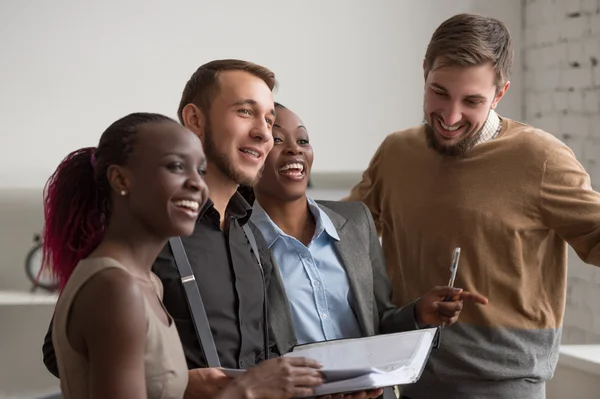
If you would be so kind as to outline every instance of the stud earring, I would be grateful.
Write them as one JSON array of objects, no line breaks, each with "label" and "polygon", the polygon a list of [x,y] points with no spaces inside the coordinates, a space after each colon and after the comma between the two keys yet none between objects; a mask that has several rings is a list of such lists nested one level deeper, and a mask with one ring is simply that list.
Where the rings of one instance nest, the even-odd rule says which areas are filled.
[{"label": "stud earring", "polygon": [[120,192],[121,196],[125,196],[126,195],[126,191],[124,190],[123,190]]}]

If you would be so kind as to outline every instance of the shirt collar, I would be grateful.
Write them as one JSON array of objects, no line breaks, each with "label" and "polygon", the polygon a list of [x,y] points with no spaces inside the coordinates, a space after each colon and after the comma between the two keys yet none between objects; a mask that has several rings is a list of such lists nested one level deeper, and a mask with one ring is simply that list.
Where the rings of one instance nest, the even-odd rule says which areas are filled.
[{"label": "shirt collar", "polygon": [[496,138],[499,132],[501,127],[500,118],[494,110],[490,110],[488,117],[484,125],[481,130],[481,134],[478,140],[475,144],[476,145],[492,140]]},{"label": "shirt collar", "polygon": [[238,219],[239,225],[244,225],[250,219],[252,212],[252,207],[240,193],[236,191],[230,200],[227,206],[226,211],[231,217]]},{"label": "shirt collar", "polygon": [[[238,222],[242,227],[249,220],[252,214],[252,208],[240,193],[236,191],[228,203],[226,210],[227,214],[231,217],[238,220]],[[203,207],[198,218],[199,221],[203,217],[211,219],[216,219],[218,223],[219,217],[218,213],[214,208],[214,204],[210,198],[209,198]]]},{"label": "shirt collar", "polygon": [[[291,237],[285,233],[274,223],[256,199],[253,206],[251,217],[252,222],[256,225],[263,235],[269,248],[270,248],[280,236],[287,237]],[[326,213],[322,211],[315,201],[307,197],[309,209],[316,221],[315,235],[313,236],[313,240],[319,237],[324,232],[336,241],[340,241],[339,236],[332,222]]]},{"label": "shirt collar", "polygon": [[323,211],[313,199],[307,197],[309,208],[314,217],[316,221],[315,237],[318,237],[323,231],[329,235],[329,236],[339,242],[339,236],[336,229],[328,215]]}]

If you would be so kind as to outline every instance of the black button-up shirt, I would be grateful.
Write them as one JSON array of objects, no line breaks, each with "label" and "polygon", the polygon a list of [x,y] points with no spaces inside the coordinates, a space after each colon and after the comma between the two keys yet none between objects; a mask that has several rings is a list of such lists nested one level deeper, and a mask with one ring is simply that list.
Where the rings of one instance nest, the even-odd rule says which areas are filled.
[{"label": "black button-up shirt", "polygon": [[[192,236],[181,238],[201,294],[222,367],[230,368],[246,368],[257,363],[264,358],[263,350],[264,344],[263,324],[264,284],[258,263],[242,228],[249,220],[252,208],[237,192],[227,205],[224,232],[220,227],[220,216],[210,202],[204,206]],[[185,294],[170,246],[168,244],[158,257],[153,267],[153,271],[162,281],[164,288],[163,302],[176,323],[190,369],[207,366],[195,331]],[[270,260],[261,255],[261,261],[266,277],[270,274],[272,268]],[[258,230],[253,228],[257,243],[265,243]]]}]

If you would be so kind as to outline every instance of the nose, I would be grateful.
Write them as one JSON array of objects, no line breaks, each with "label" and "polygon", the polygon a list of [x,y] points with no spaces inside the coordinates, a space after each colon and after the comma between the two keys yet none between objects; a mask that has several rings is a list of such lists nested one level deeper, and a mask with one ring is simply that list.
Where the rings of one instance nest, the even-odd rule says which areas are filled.
[{"label": "nose", "polygon": [[454,125],[462,120],[462,111],[460,106],[456,104],[451,104],[442,114],[443,121],[446,125],[450,126]]},{"label": "nose", "polygon": [[186,188],[194,192],[200,192],[204,200],[208,197],[208,188],[204,179],[199,172],[194,172],[188,178],[185,183]]},{"label": "nose", "polygon": [[253,127],[250,133],[252,138],[260,141],[265,142],[269,141],[272,137],[272,127],[268,124],[266,120],[257,118],[257,122]]},{"label": "nose", "polygon": [[292,155],[301,155],[302,153],[302,149],[299,144],[296,141],[292,141],[287,144],[285,150],[283,151],[287,154]]}]

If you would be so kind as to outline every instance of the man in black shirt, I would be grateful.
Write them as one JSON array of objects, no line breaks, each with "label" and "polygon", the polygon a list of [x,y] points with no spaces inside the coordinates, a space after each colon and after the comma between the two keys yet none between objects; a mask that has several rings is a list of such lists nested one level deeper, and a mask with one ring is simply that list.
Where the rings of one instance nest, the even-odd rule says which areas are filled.
[{"label": "man in black shirt", "polygon": [[[251,207],[237,191],[239,185],[252,186],[259,177],[266,157],[273,145],[272,131],[275,115],[272,91],[276,83],[274,73],[263,67],[240,60],[218,60],[203,65],[192,75],[184,90],[178,111],[179,121],[201,138],[207,158],[207,168],[204,178],[209,188],[211,200],[203,208],[192,236],[181,238],[201,294],[221,364],[225,368],[248,368],[269,357],[264,344],[265,333],[263,309],[265,287],[270,291],[283,292],[266,244],[260,232],[249,222]],[[228,384],[228,379],[217,369],[207,369],[203,351],[198,341],[184,291],[171,249],[168,244],[154,263],[153,270],[162,280],[164,291],[163,302],[176,323],[184,348],[190,371],[186,398],[210,398]],[[255,368],[248,378],[240,378],[231,397],[242,392],[259,397],[286,398],[310,394],[310,387],[322,382],[314,362],[285,359],[267,360]],[[45,365],[54,375],[58,376],[51,336],[51,324],[43,346]],[[243,228],[247,222],[254,234],[263,270],[262,274]],[[276,337],[279,342],[292,341],[294,337]],[[277,356],[277,345],[270,348]]]}]

